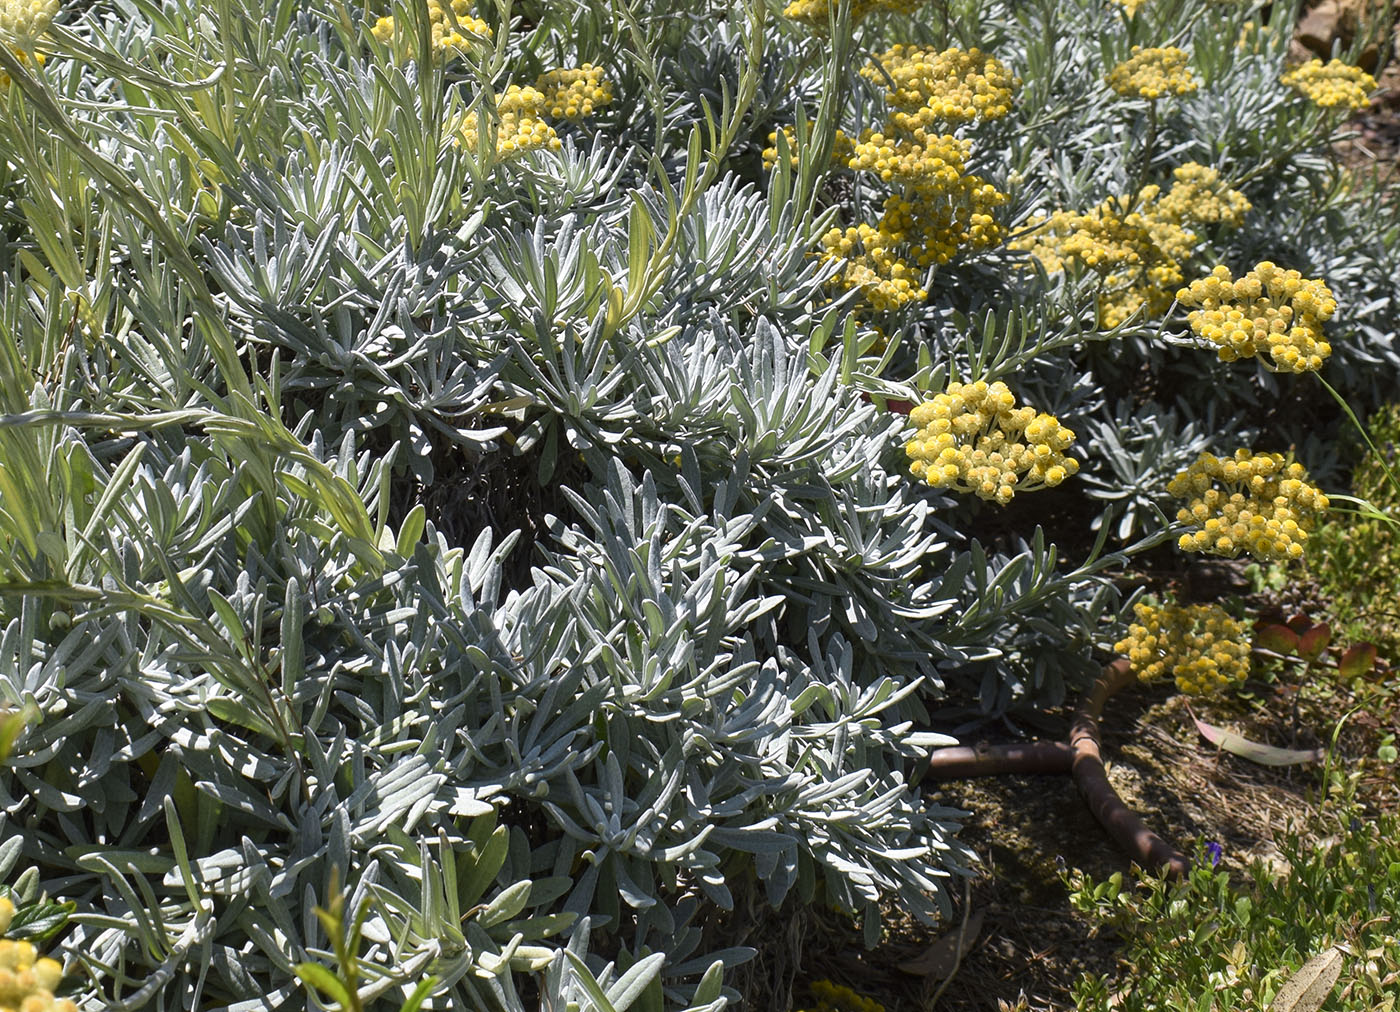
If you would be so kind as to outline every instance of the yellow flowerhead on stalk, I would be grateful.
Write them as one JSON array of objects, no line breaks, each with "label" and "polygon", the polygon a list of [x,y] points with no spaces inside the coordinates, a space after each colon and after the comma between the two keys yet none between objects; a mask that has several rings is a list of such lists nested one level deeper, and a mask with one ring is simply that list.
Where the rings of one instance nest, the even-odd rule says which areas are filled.
[{"label": "yellow flowerhead on stalk", "polygon": [[1243,680],[1248,676],[1250,647],[1244,623],[1233,618],[1219,606],[1204,604],[1186,606],[1139,603],[1134,606],[1135,621],[1130,624],[1127,636],[1115,644],[1115,651],[1127,656],[1141,681],[1151,681],[1168,674],[1172,675],[1180,692],[1202,696]]},{"label": "yellow flowerhead on stalk", "polygon": [[1142,189],[1135,200],[1126,196],[1111,198],[1085,213],[1061,210],[1029,221],[1030,230],[1008,244],[1011,248],[1031,253],[1050,274],[1083,270],[1098,274],[1103,281],[1098,300],[1099,325],[1109,330],[1142,310],[1152,317],[1167,312],[1175,289],[1184,279],[1180,264],[1190,253],[1197,236],[1162,211],[1156,202],[1160,188],[1152,184]]},{"label": "yellow flowerhead on stalk", "polygon": [[1064,453],[1076,436],[1053,416],[1016,405],[1015,398],[1004,383],[979,381],[969,384],[951,383],[946,391],[914,408],[909,419],[919,430],[906,445],[911,474],[937,488],[976,494],[981,498],[1007,505],[1016,493],[1057,485],[1078,471],[1078,461]]},{"label": "yellow flowerhead on stalk", "polygon": [[1244,194],[1225,185],[1221,180],[1217,169],[1190,162],[1173,169],[1173,185],[1157,202],[1157,213],[1162,219],[1184,225],[1220,225],[1231,229],[1240,227],[1252,205]]},{"label": "yellow flowerhead on stalk", "polygon": [[1187,470],[1177,474],[1168,484],[1169,494],[1188,503],[1178,511],[1178,520],[1197,529],[1181,536],[1177,545],[1183,550],[1235,558],[1243,551],[1262,562],[1300,559],[1318,516],[1330,506],[1327,496],[1308,482],[1306,472],[1300,464],[1288,462],[1278,453],[1256,454],[1240,448],[1232,458],[1219,458],[1204,452]]},{"label": "yellow flowerhead on stalk", "polygon": [[[818,31],[826,29],[840,5],[840,0],[791,0],[782,12],[785,17]],[[855,23],[871,13],[879,11],[901,14],[914,13],[926,0],[851,0],[851,22]]]},{"label": "yellow flowerhead on stalk", "polygon": [[[546,96],[535,87],[510,85],[497,101],[498,122],[495,152],[498,158],[506,159],[528,150],[542,149],[559,150],[561,143],[553,128],[541,117],[547,106]],[[469,113],[459,123],[454,133],[454,141],[474,150],[478,141],[478,121],[475,113]]]},{"label": "yellow flowerhead on stalk", "polygon": [[1236,281],[1227,266],[1217,266],[1210,275],[1177,292],[1177,302],[1191,310],[1186,318],[1194,333],[1218,346],[1218,356],[1225,361],[1255,357],[1271,371],[1300,373],[1319,370],[1332,349],[1322,334],[1322,324],[1334,314],[1338,304],[1323,281],[1304,279],[1297,270],[1283,270],[1267,260]]},{"label": "yellow flowerhead on stalk", "polygon": [[862,68],[861,75],[886,87],[886,101],[891,110],[889,122],[892,129],[909,133],[982,120],[1003,118],[1010,110],[1012,95],[1018,82],[1002,62],[975,48],[965,51],[958,49],[939,50],[934,47],[896,45]]},{"label": "yellow flowerhead on stalk", "polygon": [[[830,162],[832,167],[846,168],[852,156],[854,147],[851,138],[838,128],[834,133],[834,139]],[[777,144],[778,132],[774,131],[768,135],[769,146],[762,150],[762,159],[765,170],[771,171],[776,164],[778,156]],[[799,155],[797,151],[797,140],[795,128],[786,124],[781,131],[786,138],[789,151],[791,168],[797,169],[799,165]]]},{"label": "yellow flowerhead on stalk", "polygon": [[17,1012],[76,1012],[76,1006],[71,1000],[54,998],[53,991],[59,984],[63,976],[62,965],[55,960],[47,957],[38,958],[34,945],[26,940],[0,939],[0,1008],[17,1010]]},{"label": "yellow flowerhead on stalk", "polygon": [[[467,48],[473,43],[492,39],[493,34],[488,24],[472,14],[471,0],[451,0],[445,7],[442,0],[426,0],[431,37],[430,44],[432,52],[438,56],[448,58]],[[390,15],[378,18],[370,30],[377,40],[386,44],[392,43],[396,32],[396,19]]]},{"label": "yellow flowerhead on stalk", "polygon": [[[14,36],[9,49],[21,63],[27,63],[29,58],[27,52],[53,21],[60,9],[59,0],[0,0],[0,35]],[[8,75],[0,70],[0,87],[6,87],[11,83]],[[43,53],[34,53],[36,65],[42,66],[46,60]]]},{"label": "yellow flowerhead on stalk", "polygon": [[1185,51],[1175,47],[1147,48],[1135,46],[1129,59],[1115,66],[1106,77],[1106,81],[1115,92],[1126,97],[1136,97],[1154,101],[1166,95],[1181,96],[1195,91],[1198,87],[1188,66],[1189,56]]},{"label": "yellow flowerhead on stalk", "polygon": [[894,311],[909,303],[923,300],[928,293],[919,284],[920,271],[897,253],[898,239],[876,227],[862,223],[846,229],[833,228],[820,239],[824,250],[819,254],[821,259],[839,264],[842,268],[833,280],[835,285],[846,290],[857,290],[875,310],[883,312]]},{"label": "yellow flowerhead on stalk", "polygon": [[49,26],[60,10],[59,0],[0,0],[0,31],[14,36],[21,45],[32,44]]},{"label": "yellow flowerhead on stalk", "polygon": [[1347,64],[1335,58],[1325,64],[1319,59],[1314,59],[1286,73],[1280,79],[1281,83],[1292,87],[1315,105],[1325,109],[1361,110],[1369,106],[1369,95],[1377,89],[1377,83],[1373,76],[1358,67]]},{"label": "yellow flowerhead on stalk", "polygon": [[613,85],[604,75],[602,68],[586,63],[577,68],[563,68],[550,71],[538,77],[535,87],[545,96],[545,113],[553,118],[574,121],[593,115],[595,111],[613,101]]}]

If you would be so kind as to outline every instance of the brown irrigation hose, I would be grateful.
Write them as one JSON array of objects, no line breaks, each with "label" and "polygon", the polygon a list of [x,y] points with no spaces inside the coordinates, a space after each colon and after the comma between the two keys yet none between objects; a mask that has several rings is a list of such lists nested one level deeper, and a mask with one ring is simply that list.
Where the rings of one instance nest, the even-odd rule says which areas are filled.
[{"label": "brown irrigation hose", "polygon": [[937,749],[930,756],[926,776],[941,781],[1004,773],[1071,773],[1091,811],[1109,834],[1145,868],[1165,871],[1175,879],[1190,871],[1190,860],[1145,826],[1141,819],[1119,798],[1107,779],[1100,746],[1098,720],[1104,706],[1110,698],[1133,681],[1129,661],[1119,658],[1105,666],[1075,715],[1068,742],[1050,742]]}]

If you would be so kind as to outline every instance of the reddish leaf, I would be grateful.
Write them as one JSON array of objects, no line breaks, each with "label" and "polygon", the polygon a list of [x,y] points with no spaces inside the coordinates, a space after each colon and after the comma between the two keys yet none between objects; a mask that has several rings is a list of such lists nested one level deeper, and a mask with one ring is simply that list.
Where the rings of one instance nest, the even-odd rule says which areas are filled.
[{"label": "reddish leaf", "polygon": [[1299,637],[1294,631],[1286,626],[1273,624],[1260,627],[1256,630],[1254,642],[1255,646],[1281,654],[1292,654],[1299,646]]},{"label": "reddish leaf", "polygon": [[1277,766],[1319,761],[1325,756],[1325,749],[1294,750],[1265,745],[1245,738],[1235,733],[1200,720],[1193,715],[1193,719],[1202,736],[1223,750],[1263,765]]},{"label": "reddish leaf", "polygon": [[1338,674],[1347,679],[1365,676],[1374,668],[1377,656],[1377,648],[1375,644],[1367,642],[1363,642],[1352,645],[1344,652],[1338,662]]},{"label": "reddish leaf", "polygon": [[1325,622],[1313,626],[1299,636],[1298,649],[1299,653],[1310,660],[1314,660],[1322,654],[1330,642],[1331,632],[1330,625]]},{"label": "reddish leaf", "polygon": [[897,399],[888,399],[887,404],[890,411],[895,413],[907,415],[911,412],[914,405],[909,401]]},{"label": "reddish leaf", "polygon": [[1287,620],[1287,625],[1295,632],[1301,634],[1309,629],[1313,624],[1312,619],[1301,613],[1296,613]]}]

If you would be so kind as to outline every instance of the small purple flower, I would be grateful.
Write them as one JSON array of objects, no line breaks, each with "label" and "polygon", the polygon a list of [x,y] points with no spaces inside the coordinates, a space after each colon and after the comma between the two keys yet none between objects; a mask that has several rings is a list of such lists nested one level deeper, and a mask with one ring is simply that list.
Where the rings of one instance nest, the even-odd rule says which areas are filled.
[{"label": "small purple flower", "polygon": [[1205,849],[1209,857],[1211,865],[1213,868],[1218,866],[1223,855],[1223,847],[1218,842],[1210,841],[1205,844]]}]

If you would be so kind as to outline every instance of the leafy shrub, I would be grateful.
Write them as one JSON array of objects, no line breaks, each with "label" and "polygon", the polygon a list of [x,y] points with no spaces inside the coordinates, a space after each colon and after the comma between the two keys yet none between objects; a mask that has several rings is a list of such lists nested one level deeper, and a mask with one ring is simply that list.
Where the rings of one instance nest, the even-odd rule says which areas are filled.
[{"label": "leafy shrub", "polygon": [[[86,1007],[263,1009],[339,1002],[331,974],[361,1002],[425,1007],[721,1007],[723,974],[753,951],[723,910],[819,903],[858,918],[871,942],[889,903],[934,920],[971,855],[955,838],[957,818],[908,784],[919,755],[950,737],[930,730],[1059,699],[1096,669],[1121,601],[1102,574],[1174,534],[1160,507],[1172,468],[1264,430],[1321,476],[1315,411],[1280,407],[1302,379],[1217,360],[1168,309],[1176,284],[1269,260],[1325,282],[1339,306],[1326,328],[1339,388],[1360,401],[1395,379],[1396,222],[1322,156],[1335,116],[1280,86],[1287,11],[1234,47],[1244,17],[1195,0],[1159,0],[1132,16],[1096,1],[955,4],[936,27],[912,4],[801,5],[798,20],[752,3],[390,3],[133,1],[74,8],[4,39],[0,152],[0,694],[35,711],[0,776],[1,830],[49,893],[76,905],[64,944]],[[1003,515],[910,474],[908,418],[895,407],[946,394],[952,383],[1003,383],[1035,427],[994,426],[1025,468],[986,458],[1009,488],[1046,452],[1079,454],[1087,494],[1058,462]],[[1116,95],[1111,69],[1170,36],[1189,54],[1195,90],[1162,99]],[[1128,266],[1101,271],[1067,248],[1033,258],[1006,238],[1058,215]],[[911,44],[931,36],[987,102],[934,91]],[[1087,531],[1141,539],[1108,555]]]}]

